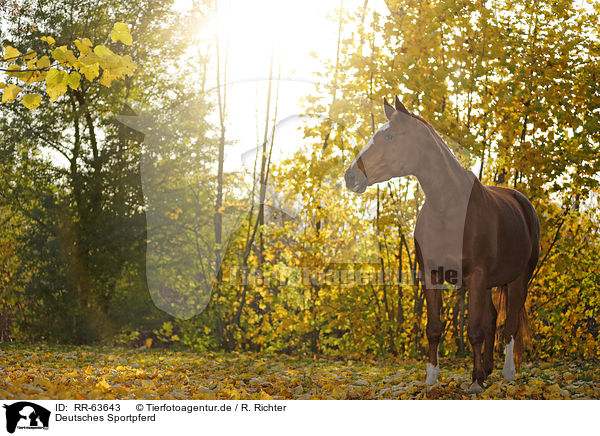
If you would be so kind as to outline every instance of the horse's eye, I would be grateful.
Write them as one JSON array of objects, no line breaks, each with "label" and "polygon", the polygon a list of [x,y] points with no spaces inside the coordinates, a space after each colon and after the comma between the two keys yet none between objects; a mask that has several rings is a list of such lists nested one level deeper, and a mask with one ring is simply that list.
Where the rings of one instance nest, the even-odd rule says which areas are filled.
[{"label": "horse's eye", "polygon": [[384,136],[384,140],[389,142],[393,140],[394,138],[392,134],[387,134]]}]

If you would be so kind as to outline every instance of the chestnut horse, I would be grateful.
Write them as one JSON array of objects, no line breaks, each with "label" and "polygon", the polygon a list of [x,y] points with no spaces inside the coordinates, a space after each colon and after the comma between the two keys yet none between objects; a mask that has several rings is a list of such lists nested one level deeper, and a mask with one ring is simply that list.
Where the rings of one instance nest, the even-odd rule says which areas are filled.
[{"label": "chestnut horse", "polygon": [[532,205],[524,195],[513,189],[484,185],[469,171],[463,168],[434,128],[424,120],[408,111],[396,96],[394,108],[384,98],[384,111],[389,122],[381,126],[345,172],[346,188],[357,193],[363,193],[367,186],[397,177],[415,175],[427,198],[417,217],[414,235],[417,260],[427,305],[427,322],[426,333],[429,344],[429,361],[426,377],[426,385],[434,385],[439,375],[438,348],[442,332],[441,314],[442,302],[442,289],[444,281],[469,289],[468,319],[468,337],[473,350],[473,371],[470,392],[482,391],[484,379],[493,371],[493,351],[496,331],[497,311],[492,300],[491,287],[500,287],[503,293],[506,316],[504,331],[505,346],[504,379],[515,380],[514,354],[515,338],[518,354],[527,320],[525,305],[529,281],[537,264],[539,253],[539,227],[537,215]]}]

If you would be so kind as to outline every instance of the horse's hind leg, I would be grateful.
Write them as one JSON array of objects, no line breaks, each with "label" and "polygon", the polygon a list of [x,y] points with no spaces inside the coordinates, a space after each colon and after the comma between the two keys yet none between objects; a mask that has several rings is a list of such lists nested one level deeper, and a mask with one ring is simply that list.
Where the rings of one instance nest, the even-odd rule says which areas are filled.
[{"label": "horse's hind leg", "polygon": [[483,326],[485,338],[484,341],[483,366],[486,377],[492,373],[494,367],[493,362],[493,358],[496,328],[497,312],[492,300],[492,289],[487,289],[486,306],[487,304],[486,310],[484,313]]},{"label": "horse's hind leg", "polygon": [[505,349],[505,361],[503,371],[503,375],[506,380],[514,380],[515,376],[514,351],[514,341],[517,335],[519,329],[521,309],[523,311],[527,293],[527,276],[522,275],[508,285],[506,319],[504,329],[504,336],[506,344]]},{"label": "horse's hind leg", "polygon": [[439,375],[438,346],[441,338],[442,328],[441,318],[442,298],[441,290],[437,289],[425,289],[425,294],[427,309],[427,322],[426,333],[429,345],[429,363],[427,369],[426,384],[431,385],[435,384]]}]

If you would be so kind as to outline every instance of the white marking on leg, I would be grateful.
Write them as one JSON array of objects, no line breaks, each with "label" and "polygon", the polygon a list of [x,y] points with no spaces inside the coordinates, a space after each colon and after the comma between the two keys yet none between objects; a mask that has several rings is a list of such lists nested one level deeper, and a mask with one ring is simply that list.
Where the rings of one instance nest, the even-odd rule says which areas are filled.
[{"label": "white marking on leg", "polygon": [[505,380],[513,381],[515,378],[515,371],[513,351],[514,347],[514,339],[511,335],[511,340],[505,347],[505,360],[503,369],[502,373]]},{"label": "white marking on leg", "polygon": [[430,363],[429,362],[427,367],[426,374],[426,385],[430,386],[436,383],[437,380],[440,373],[439,365],[439,361],[438,360],[438,364],[435,366]]},{"label": "white marking on leg", "polygon": [[476,381],[474,382],[473,382],[469,388],[468,393],[475,394],[480,392],[483,391],[483,387],[479,385],[480,384]]}]

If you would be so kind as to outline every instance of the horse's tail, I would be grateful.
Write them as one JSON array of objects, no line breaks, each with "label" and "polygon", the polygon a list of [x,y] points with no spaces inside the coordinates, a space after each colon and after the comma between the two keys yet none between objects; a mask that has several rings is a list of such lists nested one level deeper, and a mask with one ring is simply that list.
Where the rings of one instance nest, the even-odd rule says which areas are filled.
[{"label": "horse's tail", "polygon": [[[530,340],[531,336],[531,332],[529,320],[525,306],[524,304],[519,315],[519,325],[515,339],[514,355],[515,357],[515,365],[518,371],[520,365],[521,359]],[[498,297],[496,306],[498,310],[497,326],[503,324],[506,318],[508,298],[508,285],[504,285],[499,287]],[[502,343],[502,336],[500,329],[496,329],[496,343]]]},{"label": "horse's tail", "polygon": [[496,325],[495,344],[504,344],[503,340],[503,336],[502,332],[500,328],[504,323],[506,318],[507,308],[507,301],[508,289],[507,285],[505,285],[496,287],[497,291],[495,297],[495,306],[497,310],[497,320]]}]

